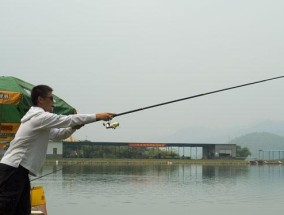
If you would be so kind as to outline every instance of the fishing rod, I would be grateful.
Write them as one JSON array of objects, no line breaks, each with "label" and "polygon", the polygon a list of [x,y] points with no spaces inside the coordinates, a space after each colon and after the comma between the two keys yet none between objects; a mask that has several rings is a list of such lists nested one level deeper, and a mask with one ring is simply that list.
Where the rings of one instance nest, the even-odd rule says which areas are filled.
[{"label": "fishing rod", "polygon": [[258,81],[244,84],[236,86],[226,88],[209,92],[195,95],[178,99],[161,103],[153,105],[140,108],[124,112],[120,113],[115,115],[115,117],[124,115],[136,112],[141,111],[148,109],[173,103],[182,101],[199,97],[207,95],[221,92],[243,87],[251,85],[258,84],[264,82],[271,81],[277,79],[283,78],[284,76],[279,76],[277,77],[271,78]]}]

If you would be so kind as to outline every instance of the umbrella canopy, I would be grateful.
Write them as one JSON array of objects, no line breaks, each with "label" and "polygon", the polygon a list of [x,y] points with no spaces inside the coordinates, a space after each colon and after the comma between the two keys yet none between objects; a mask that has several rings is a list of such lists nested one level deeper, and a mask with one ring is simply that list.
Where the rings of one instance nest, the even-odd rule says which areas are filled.
[{"label": "umbrella canopy", "polygon": [[[0,79],[0,147],[5,145],[11,141],[14,137],[19,127],[21,118],[22,118],[32,105],[31,101],[30,96],[31,91],[34,85],[14,77],[1,76]],[[65,115],[74,114],[75,109],[60,98],[53,94],[55,104],[54,102],[55,107],[53,112],[57,114],[61,114]]]}]

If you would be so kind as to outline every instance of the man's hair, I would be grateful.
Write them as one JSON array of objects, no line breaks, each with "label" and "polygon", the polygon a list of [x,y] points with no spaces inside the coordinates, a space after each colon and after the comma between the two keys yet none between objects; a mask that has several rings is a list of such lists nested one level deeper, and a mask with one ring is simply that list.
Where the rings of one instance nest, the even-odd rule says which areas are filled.
[{"label": "man's hair", "polygon": [[40,85],[33,87],[33,88],[31,92],[31,96],[32,104],[35,106],[37,106],[38,97],[45,97],[49,94],[48,93],[53,91],[54,90],[50,87],[46,85]]}]

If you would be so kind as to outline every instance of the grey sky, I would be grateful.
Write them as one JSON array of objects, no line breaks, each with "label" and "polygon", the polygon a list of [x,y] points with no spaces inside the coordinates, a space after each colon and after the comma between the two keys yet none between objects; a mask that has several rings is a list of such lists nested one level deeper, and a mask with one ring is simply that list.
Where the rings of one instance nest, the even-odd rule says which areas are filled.
[{"label": "grey sky", "polygon": [[[1,0],[0,5],[0,75],[17,77],[33,84],[47,84],[54,88],[54,93],[76,108],[82,113],[109,111],[118,113],[145,106],[232,86],[260,80],[284,74],[284,24],[284,2],[279,0],[241,0],[237,1],[221,0],[158,0],[99,0],[93,1],[89,0],[7,1]],[[86,126],[76,133],[75,137],[82,139],[87,138],[94,141],[159,141],[164,137],[186,127],[199,126],[222,129],[233,126],[244,126],[262,120],[284,121],[283,103],[284,79],[274,81],[186,101],[115,118],[122,126],[116,130],[105,130],[101,123]]]}]

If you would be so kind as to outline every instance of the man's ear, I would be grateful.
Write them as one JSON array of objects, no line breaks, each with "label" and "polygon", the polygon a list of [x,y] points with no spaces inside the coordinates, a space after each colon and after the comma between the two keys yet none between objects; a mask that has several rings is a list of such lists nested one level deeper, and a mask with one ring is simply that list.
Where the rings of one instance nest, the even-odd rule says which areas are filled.
[{"label": "man's ear", "polygon": [[37,104],[41,104],[43,101],[43,97],[39,96],[38,96],[37,100]]}]

